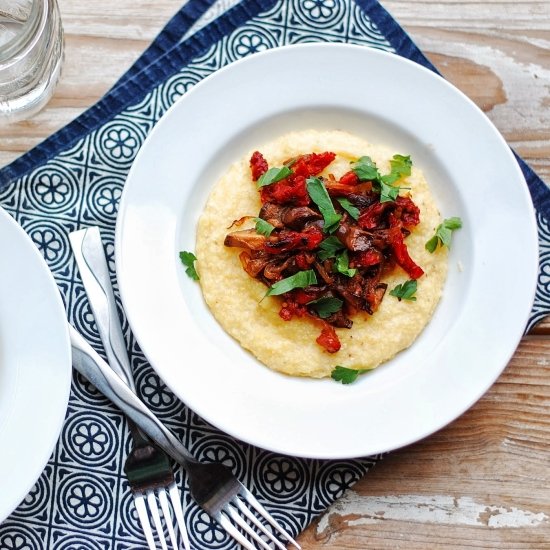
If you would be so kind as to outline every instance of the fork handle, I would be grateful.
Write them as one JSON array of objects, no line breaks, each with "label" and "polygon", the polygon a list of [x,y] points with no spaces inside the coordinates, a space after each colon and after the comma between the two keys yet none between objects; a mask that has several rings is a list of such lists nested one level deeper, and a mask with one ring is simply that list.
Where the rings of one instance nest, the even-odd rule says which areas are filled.
[{"label": "fork handle", "polygon": [[160,447],[187,470],[197,461],[184,446],[158,419],[123,381],[95,351],[87,342],[70,324],[69,331],[73,355],[72,360],[74,368],[116,405]]},{"label": "fork handle", "polygon": [[[110,278],[109,270],[103,246],[99,227],[95,226],[75,231],[69,234],[69,239],[80,274],[106,355],[109,366],[125,381],[132,391],[136,394],[136,388],[119,317]],[[135,446],[142,447],[150,444],[150,439],[130,420],[129,426]]]}]

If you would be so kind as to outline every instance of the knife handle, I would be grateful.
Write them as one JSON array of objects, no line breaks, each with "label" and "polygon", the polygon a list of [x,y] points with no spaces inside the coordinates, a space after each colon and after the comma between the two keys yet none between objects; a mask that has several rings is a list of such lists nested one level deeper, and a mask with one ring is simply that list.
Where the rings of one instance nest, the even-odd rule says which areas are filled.
[{"label": "knife handle", "polygon": [[196,462],[192,455],[176,437],[170,432],[122,380],[73,327],[69,324],[69,331],[73,355],[72,359],[74,368],[108,398],[138,426],[160,447],[186,469]]},{"label": "knife handle", "polygon": [[[129,387],[136,394],[136,388],[126,346],[126,342],[122,330],[111,282],[110,275],[99,228],[95,226],[70,233],[69,238],[74,255],[96,324],[107,358],[108,364]],[[129,426],[135,446],[140,447],[150,444],[149,438],[130,420]]]},{"label": "knife handle", "polygon": [[135,384],[126,346],[126,342],[122,330],[111,282],[109,270],[101,238],[99,228],[95,226],[70,233],[69,238],[71,245],[96,323],[99,334],[110,366],[130,387],[135,392]]}]

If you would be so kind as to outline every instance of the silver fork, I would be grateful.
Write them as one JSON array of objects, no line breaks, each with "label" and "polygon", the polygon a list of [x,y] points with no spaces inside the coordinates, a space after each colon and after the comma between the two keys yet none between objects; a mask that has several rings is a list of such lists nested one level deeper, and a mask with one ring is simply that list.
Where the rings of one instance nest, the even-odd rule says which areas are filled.
[{"label": "silver fork", "polygon": [[[98,384],[75,365],[77,369],[111,399],[170,455],[184,467],[188,474],[191,497],[247,550],[255,549],[234,525],[237,525],[264,549],[271,549],[250,525],[252,525],[280,550],[285,550],[285,546],[260,522],[258,515],[285,539],[299,549],[299,545],[278,524],[247,489],[238,481],[227,467],[219,463],[201,463],[195,460],[185,448],[152,414],[139,400],[135,402],[135,391],[123,392],[133,405],[116,393],[116,388],[122,391],[118,381],[113,389],[108,380],[113,380],[108,366],[82,338],[71,326],[73,349],[81,367],[87,366],[92,376],[97,378]],[[95,227],[72,233],[70,239],[108,357],[110,364],[118,375],[126,370],[127,354],[114,299],[99,229]],[[143,421],[153,430],[153,434],[146,430]],[[138,417],[133,417],[130,412]]]},{"label": "silver fork", "polygon": [[[180,535],[186,550],[191,550],[179,492],[168,456],[160,449],[151,443],[150,439],[131,421],[129,425],[132,434],[133,446],[126,460],[124,468],[134,497],[134,504],[150,550],[157,550],[147,508],[151,515],[162,549],[167,550],[167,544],[164,534],[157,498],[160,504],[171,544],[174,549],[179,548],[169,504],[170,500]],[[135,392],[135,384],[118,315],[99,228],[94,227],[70,233],[69,237],[71,245],[110,366],[126,383]]]},{"label": "silver fork", "polygon": [[248,490],[232,473],[230,469],[219,463],[206,463],[198,462],[185,447],[157,418],[73,327],[69,325],[73,356],[73,366],[101,392],[116,405],[158,445],[187,470],[190,493],[194,500],[236,540],[247,550],[256,550],[250,539],[257,543],[263,550],[273,550],[260,535],[262,534],[280,550],[285,550],[285,546],[266,528],[261,520],[267,523],[284,539],[300,550],[300,546],[276,521]]}]

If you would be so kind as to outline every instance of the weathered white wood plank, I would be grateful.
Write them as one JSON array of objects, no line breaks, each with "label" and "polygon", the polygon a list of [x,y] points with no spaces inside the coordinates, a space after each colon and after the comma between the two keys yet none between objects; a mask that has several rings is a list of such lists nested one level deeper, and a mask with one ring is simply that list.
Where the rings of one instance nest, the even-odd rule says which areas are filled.
[{"label": "weathered white wood plank", "polygon": [[406,494],[375,496],[361,495],[351,489],[330,507],[316,527],[317,536],[322,537],[326,530],[330,529],[330,523],[338,515],[349,527],[366,526],[390,520],[394,521],[453,526],[486,527],[497,529],[510,528],[518,529],[536,527],[543,523],[550,521],[550,517],[543,511],[537,512],[503,504],[499,505],[478,501],[470,497],[454,497],[445,495]]},{"label": "weathered white wood plank", "polygon": [[404,22],[408,25],[432,26],[471,30],[478,29],[499,29],[503,28],[524,30],[526,29],[546,31],[550,30],[550,3],[543,1],[535,2],[508,0],[510,1],[495,0],[482,2],[473,0],[457,1],[403,1],[387,0],[382,3],[398,21]]},{"label": "weathered white wood plank", "polygon": [[482,548],[520,550],[550,548],[550,500],[547,495],[550,484],[550,339],[531,336],[525,338],[505,372],[487,394],[459,419],[425,440],[389,454],[362,480],[300,537],[304,550],[391,549],[424,550],[428,548],[446,548],[461,549]]}]

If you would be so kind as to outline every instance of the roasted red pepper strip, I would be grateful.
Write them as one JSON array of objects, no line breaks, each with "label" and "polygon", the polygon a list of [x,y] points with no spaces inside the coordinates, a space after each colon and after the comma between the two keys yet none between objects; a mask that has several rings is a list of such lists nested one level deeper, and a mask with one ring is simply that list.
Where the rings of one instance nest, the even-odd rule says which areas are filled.
[{"label": "roasted red pepper strip", "polygon": [[295,289],[285,294],[282,306],[279,312],[280,317],[286,321],[290,320],[294,316],[301,317],[305,315],[309,315],[306,305],[315,300],[323,293],[323,289],[315,287],[311,287],[307,289]]},{"label": "roasted red pepper strip", "polygon": [[295,260],[297,267],[301,270],[306,270],[310,268],[315,259],[315,255],[303,253],[299,253],[295,255]]},{"label": "roasted red pepper strip", "polygon": [[389,209],[394,209],[394,204],[389,201],[384,203],[377,202],[373,204],[364,210],[360,215],[357,222],[360,227],[364,229],[373,229],[379,226],[382,215]]},{"label": "roasted red pepper strip", "polygon": [[355,255],[350,265],[352,267],[369,267],[381,263],[383,256],[378,250],[374,249],[370,249],[370,250],[359,252]]},{"label": "roasted red pepper strip", "polygon": [[256,151],[252,155],[250,161],[250,165],[252,176],[253,181],[257,181],[268,169],[268,163],[260,152]]},{"label": "roasted red pepper strip", "polygon": [[275,183],[262,187],[260,193],[261,203],[272,202],[277,204],[303,206],[307,206],[310,202],[310,198],[306,186],[306,178],[302,176],[293,173],[287,178]]},{"label": "roasted red pepper strip", "polygon": [[339,181],[340,184],[349,185],[358,185],[359,183],[359,178],[355,172],[353,171],[349,171],[342,175]]},{"label": "roasted red pepper strip", "polygon": [[323,153],[313,153],[300,156],[291,167],[292,171],[296,174],[306,178],[308,177],[317,175],[323,171],[335,158],[335,154],[331,152],[325,152]]},{"label": "roasted red pepper strip", "polygon": [[341,349],[341,343],[337,335],[335,330],[332,326],[327,323],[323,321],[323,327],[320,335],[316,340],[317,343],[324,348],[327,352],[331,353],[335,353]]},{"label": "roasted red pepper strip", "polygon": [[395,201],[397,208],[401,210],[401,213],[399,218],[402,222],[404,226],[414,226],[418,224],[420,220],[420,211],[417,205],[408,197],[398,196]]},{"label": "roasted red pepper strip", "polygon": [[405,246],[403,235],[399,227],[395,227],[391,233],[390,244],[395,256],[397,262],[407,273],[411,279],[419,279],[424,273],[421,267],[416,264],[410,256],[406,244]]},{"label": "roasted red pepper strip", "polygon": [[271,202],[288,205],[307,206],[310,202],[310,198],[307,192],[306,183],[307,178],[318,174],[335,159],[335,154],[330,152],[319,153],[313,153],[301,156],[291,166],[292,174],[280,181],[263,187],[260,192],[260,196],[262,203]]},{"label": "roasted red pepper strip", "polygon": [[323,293],[322,289],[314,287],[310,287],[309,289],[296,289],[292,291],[293,299],[299,304],[304,305],[319,298],[319,296]]},{"label": "roasted red pepper strip", "polygon": [[307,313],[307,309],[305,305],[301,305],[294,301],[290,300],[285,300],[283,303],[279,312],[279,316],[284,320],[287,321],[291,320],[293,316],[301,317]]}]

